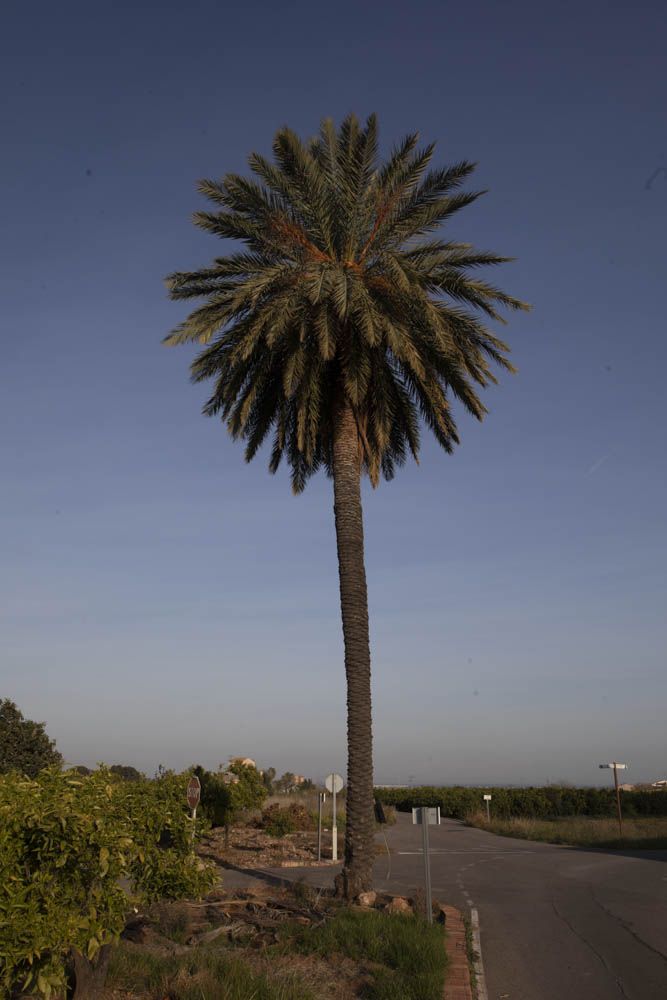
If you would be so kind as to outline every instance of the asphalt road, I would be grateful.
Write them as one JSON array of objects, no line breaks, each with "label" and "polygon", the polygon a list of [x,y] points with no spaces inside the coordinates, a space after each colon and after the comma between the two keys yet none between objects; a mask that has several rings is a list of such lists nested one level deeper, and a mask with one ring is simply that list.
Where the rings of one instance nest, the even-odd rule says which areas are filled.
[{"label": "asphalt road", "polygon": [[[467,912],[476,907],[480,918],[481,941],[489,1000],[667,1000],[667,852],[618,852],[560,847],[499,837],[445,819],[440,827],[430,827],[431,871],[434,896]],[[412,827],[410,815],[399,814],[397,825],[385,828],[391,855],[378,858],[375,869],[375,887],[410,896],[423,882],[423,859],[421,853],[421,827]],[[302,877],[315,884],[331,883],[332,869],[276,869],[275,874],[292,879]]]},{"label": "asphalt road", "polygon": [[[489,1000],[617,1000],[667,1000],[667,852],[610,852],[562,847],[498,837],[445,819],[440,827],[430,827],[431,869],[434,895],[465,910],[475,907],[480,917],[481,939]],[[377,888],[399,888],[407,893],[422,881],[423,859],[420,852],[421,829],[410,824],[410,817],[401,814],[397,826],[388,830],[391,870],[387,880],[388,859],[376,866]]]}]

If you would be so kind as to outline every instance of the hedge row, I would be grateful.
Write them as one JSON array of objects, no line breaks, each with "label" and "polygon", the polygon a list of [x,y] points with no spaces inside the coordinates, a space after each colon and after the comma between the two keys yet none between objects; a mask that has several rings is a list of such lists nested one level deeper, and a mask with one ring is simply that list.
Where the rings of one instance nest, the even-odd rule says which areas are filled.
[{"label": "hedge row", "polygon": [[[544,819],[571,816],[615,816],[615,794],[613,788],[580,788],[557,786],[518,788],[474,788],[459,786],[442,787],[423,786],[414,788],[377,788],[374,795],[385,804],[394,805],[398,811],[409,811],[416,806],[440,806],[442,816],[462,819],[484,807],[483,794],[492,794],[491,809],[496,817],[505,819],[513,817],[540,818]],[[638,790],[621,792],[624,816],[667,816],[667,791]]]}]

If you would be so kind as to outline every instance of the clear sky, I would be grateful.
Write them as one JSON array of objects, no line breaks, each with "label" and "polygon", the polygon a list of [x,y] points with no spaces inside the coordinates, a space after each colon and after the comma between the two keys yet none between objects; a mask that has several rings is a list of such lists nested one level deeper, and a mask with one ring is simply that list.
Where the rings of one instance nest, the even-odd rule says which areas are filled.
[{"label": "clear sky", "polygon": [[315,776],[345,768],[344,684],[331,489],[323,476],[294,499],[286,475],[268,476],[265,453],[248,467],[220,424],[199,415],[207,387],[188,385],[189,350],[163,348],[159,341],[185,314],[165,293],[164,274],[205,264],[223,248],[191,224],[197,178],[243,170],[250,150],[269,151],[274,129],[285,123],[308,137],[323,117],[378,112],[385,151],[409,129],[438,142],[436,160],[474,159],[487,196],[457,216],[450,235],[519,258],[493,277],[535,307],[504,330],[520,373],[485,395],[490,414],[481,427],[461,416],[462,445],[452,458],[426,442],[420,467],[408,466],[393,483],[365,493],[378,782],[607,782],[597,763],[615,758],[631,763],[628,780],[667,778],[665,576],[667,488],[664,409],[667,180],[666,8],[656,3],[336,2],[95,2],[37,0],[7,7],[0,46],[2,101],[0,324],[0,693],[44,721],[68,761],[212,766],[234,754]]}]

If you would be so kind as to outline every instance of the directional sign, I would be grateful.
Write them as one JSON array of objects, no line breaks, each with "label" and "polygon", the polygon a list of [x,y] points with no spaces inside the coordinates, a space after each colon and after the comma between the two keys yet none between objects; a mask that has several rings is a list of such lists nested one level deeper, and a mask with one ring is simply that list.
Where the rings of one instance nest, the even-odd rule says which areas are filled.
[{"label": "directional sign", "polygon": [[325,786],[330,793],[338,793],[344,788],[344,782],[342,776],[336,773],[330,773],[325,780]]},{"label": "directional sign", "polygon": [[423,816],[426,816],[428,825],[440,825],[441,820],[440,811],[440,807],[413,807],[412,811],[413,825],[422,825],[423,821]]},{"label": "directional sign", "polygon": [[195,810],[199,804],[201,792],[201,785],[199,780],[196,776],[192,776],[188,781],[187,790],[187,802],[190,809]]}]

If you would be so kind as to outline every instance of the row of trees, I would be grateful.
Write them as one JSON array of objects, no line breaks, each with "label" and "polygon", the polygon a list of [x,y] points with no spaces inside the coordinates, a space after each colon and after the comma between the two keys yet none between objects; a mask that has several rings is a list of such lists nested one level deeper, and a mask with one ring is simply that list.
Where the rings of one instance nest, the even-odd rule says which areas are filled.
[{"label": "row of trees", "polygon": [[287,771],[280,778],[276,777],[276,768],[270,767],[262,771],[262,779],[269,794],[285,794],[297,791],[310,791],[316,787],[313,781],[309,779],[301,780],[297,780],[297,776],[292,772]]},{"label": "row of trees", "polygon": [[[615,816],[616,804],[614,789],[608,788],[580,788],[569,786],[550,785],[541,787],[480,789],[460,786],[442,787],[426,786],[410,788],[376,789],[376,795],[383,803],[393,805],[400,811],[408,811],[417,806],[440,806],[443,816],[461,819],[484,808],[483,795],[486,790],[492,794],[491,806],[494,816],[505,819],[514,817],[535,818],[555,818],[569,816]],[[667,816],[667,791],[639,790],[623,791],[623,813],[630,816]]]}]

